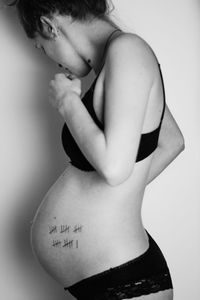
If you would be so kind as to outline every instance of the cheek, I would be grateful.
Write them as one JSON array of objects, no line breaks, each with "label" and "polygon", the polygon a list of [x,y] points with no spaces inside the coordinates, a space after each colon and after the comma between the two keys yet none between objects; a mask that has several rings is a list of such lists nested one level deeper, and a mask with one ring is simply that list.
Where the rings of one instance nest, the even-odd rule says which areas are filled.
[{"label": "cheek", "polygon": [[56,42],[46,49],[48,55],[51,59],[57,63],[62,65],[64,68],[68,68],[72,73],[77,74],[79,74],[76,76],[86,76],[81,73],[80,74],[80,70],[84,70],[88,75],[88,73],[91,69],[91,67],[88,71],[88,64],[87,67],[85,63],[83,60],[71,44],[61,40]]},{"label": "cheek", "polygon": [[70,71],[78,76],[80,76],[80,72],[85,69],[85,62],[81,56],[75,50],[75,49],[69,47],[68,49],[64,49],[64,47],[60,52],[60,57],[61,61],[60,62],[64,67],[69,69],[69,71]]}]

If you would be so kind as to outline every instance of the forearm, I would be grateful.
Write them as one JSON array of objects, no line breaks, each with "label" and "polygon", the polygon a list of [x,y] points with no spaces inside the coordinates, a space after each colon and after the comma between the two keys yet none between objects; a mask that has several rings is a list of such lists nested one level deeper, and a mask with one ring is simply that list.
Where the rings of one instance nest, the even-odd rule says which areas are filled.
[{"label": "forearm", "polygon": [[77,144],[83,153],[86,158],[94,167],[100,175],[104,176],[107,154],[106,151],[106,145],[104,133],[96,124],[92,118],[84,105],[78,95],[68,101],[68,107],[64,109],[62,114],[65,121]]},{"label": "forearm", "polygon": [[[76,142],[88,161],[92,164],[97,171],[104,179],[109,180],[109,163],[111,160],[111,155],[109,158],[109,154],[111,151],[108,152],[105,135],[103,131],[101,131],[92,118],[78,95],[73,97],[68,103],[68,107],[64,109],[63,114],[62,112],[63,117],[66,122],[68,127]],[[184,149],[184,141],[179,131],[176,130],[175,133],[167,128],[170,127],[165,125],[167,119],[166,115],[163,120],[163,126],[161,129],[158,145],[156,149],[154,154],[152,163],[149,171],[147,183],[148,184],[160,174]]]},{"label": "forearm", "polygon": [[184,144],[176,144],[173,149],[172,147],[171,149],[160,146],[157,147],[154,154],[152,163],[149,171],[147,183],[148,184],[152,181],[169,165],[184,149]]},{"label": "forearm", "polygon": [[155,151],[152,163],[150,169],[148,177],[147,183],[149,183],[159,175],[185,148],[184,139],[183,135],[181,131],[172,114],[169,109],[168,105],[166,104],[164,117],[163,120],[162,125],[159,136],[158,145],[158,146]]}]

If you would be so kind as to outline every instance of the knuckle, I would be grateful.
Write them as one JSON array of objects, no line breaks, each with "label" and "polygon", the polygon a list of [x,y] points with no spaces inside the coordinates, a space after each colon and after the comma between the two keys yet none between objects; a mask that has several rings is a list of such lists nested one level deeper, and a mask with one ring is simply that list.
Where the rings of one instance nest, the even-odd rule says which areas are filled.
[{"label": "knuckle", "polygon": [[78,79],[75,79],[78,86],[81,86],[82,83],[80,79],[76,78]]},{"label": "knuckle", "polygon": [[82,81],[78,78],[76,78],[73,80],[77,83],[80,83]]},{"label": "knuckle", "polygon": [[62,78],[64,74],[62,73],[57,73],[56,75],[55,73],[55,78]]}]

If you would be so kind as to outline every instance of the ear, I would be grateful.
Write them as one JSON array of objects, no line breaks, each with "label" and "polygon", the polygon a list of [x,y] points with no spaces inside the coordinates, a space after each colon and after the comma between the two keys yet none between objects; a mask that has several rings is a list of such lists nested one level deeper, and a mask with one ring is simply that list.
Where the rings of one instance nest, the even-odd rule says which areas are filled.
[{"label": "ear", "polygon": [[52,20],[47,17],[43,16],[42,17],[41,15],[40,20],[43,26],[43,30],[44,34],[50,38],[55,38],[58,36],[58,32],[57,29]]}]

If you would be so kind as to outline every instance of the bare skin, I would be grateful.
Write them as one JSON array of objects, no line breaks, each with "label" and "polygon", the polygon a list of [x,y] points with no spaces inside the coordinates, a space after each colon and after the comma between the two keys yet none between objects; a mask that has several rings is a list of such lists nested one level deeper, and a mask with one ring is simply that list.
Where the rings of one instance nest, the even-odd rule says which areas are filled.
[{"label": "bare skin", "polygon": [[[103,136],[98,130],[93,130],[94,126],[88,113],[84,110],[81,102],[78,98],[79,94],[75,88],[71,87],[76,96],[62,99],[62,116],[69,125],[87,158],[97,169],[92,172],[82,171],[69,164],[47,193],[38,209],[33,221],[31,232],[31,238],[33,250],[37,258],[48,273],[65,287],[69,286],[83,279],[126,262],[144,253],[149,247],[148,238],[143,225],[141,214],[142,203],[146,185],[152,180],[183,150],[183,143],[182,136],[168,109],[166,109],[164,120],[164,129],[160,138],[158,148],[150,155],[138,163],[134,162],[133,158],[130,154],[130,162],[125,160],[131,152],[118,151],[122,145],[110,133],[110,149],[105,147]],[[90,57],[91,65],[98,74],[100,59],[106,39],[114,28],[111,24],[98,22],[99,27],[95,23],[90,27],[80,27],[80,24],[70,25],[70,20],[63,18],[55,19],[63,35],[58,45],[48,44],[39,37],[37,41],[51,58],[59,62],[77,76],[84,76],[91,68],[86,57]],[[148,104],[137,108],[137,115],[145,113],[141,128],[137,127],[138,132],[134,132],[137,143],[141,133],[149,132],[158,127],[163,106],[163,93],[159,69],[155,58],[140,38],[132,34],[123,34],[134,47],[144,47],[147,54],[147,62],[150,67],[151,87],[147,96],[143,95],[140,101]],[[105,102],[104,92],[104,82],[110,81],[106,67],[112,62],[108,59],[103,68],[96,84],[93,101],[96,114],[99,120],[103,121],[103,106]],[[138,298],[142,300],[173,300],[173,290],[168,290]],[[108,168],[104,169],[111,156],[116,158],[117,166],[115,173],[111,173]],[[114,108],[118,106],[110,100],[107,106],[107,122],[111,121]],[[54,84],[54,97],[61,101],[58,91],[62,85],[58,77]],[[71,58],[59,55],[64,44],[68,47]],[[124,149],[129,149],[128,144],[136,154],[137,147],[127,139],[122,142],[127,144]],[[133,127],[126,117],[127,135],[133,135]],[[123,86],[122,75],[110,90],[117,90],[117,84]],[[107,54],[114,59],[116,47],[112,46]],[[51,26],[52,32],[56,34],[56,27],[46,20],[45,26]],[[114,132],[115,122],[108,124],[108,132]],[[150,84],[149,80],[143,77],[144,91]],[[173,151],[169,152],[164,143],[173,145]],[[133,97],[132,91],[126,91],[126,98]],[[97,42],[101,32],[101,47],[97,47]],[[115,40],[123,38],[119,35],[115,35]],[[171,135],[167,135],[167,128],[171,129]],[[126,74],[128,78],[135,74]],[[122,133],[118,129],[118,137]],[[72,37],[77,33],[76,39]],[[137,93],[142,87],[138,87]],[[98,151],[97,145],[102,151]],[[157,160],[153,162],[157,154]],[[82,126],[78,126],[81,122]]]},{"label": "bare skin", "polygon": [[138,300],[136,299],[141,300],[172,300],[173,298],[173,290],[171,289],[165,291],[161,291],[157,293],[145,296],[131,298],[129,299],[122,299],[125,300]]}]

